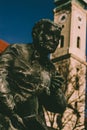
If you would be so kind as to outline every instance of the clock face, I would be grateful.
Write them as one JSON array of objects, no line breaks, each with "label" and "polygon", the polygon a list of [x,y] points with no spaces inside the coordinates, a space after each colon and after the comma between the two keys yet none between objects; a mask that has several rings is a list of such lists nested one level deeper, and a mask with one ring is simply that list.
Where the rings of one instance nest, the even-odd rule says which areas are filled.
[{"label": "clock face", "polygon": [[58,23],[62,23],[65,22],[67,18],[67,14],[65,13],[64,13],[60,15],[58,21],[60,22]]}]

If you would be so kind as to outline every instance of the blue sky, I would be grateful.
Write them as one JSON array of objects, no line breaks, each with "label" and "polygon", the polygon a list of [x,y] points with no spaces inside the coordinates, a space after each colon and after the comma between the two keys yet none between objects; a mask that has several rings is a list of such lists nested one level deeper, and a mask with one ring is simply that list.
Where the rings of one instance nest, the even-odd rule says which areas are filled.
[{"label": "blue sky", "polygon": [[1,0],[0,3],[0,39],[2,39],[10,43],[25,43],[32,42],[32,38],[31,34],[32,28],[34,24],[34,23],[43,18],[53,19],[53,10],[55,5],[54,4],[54,0]]}]

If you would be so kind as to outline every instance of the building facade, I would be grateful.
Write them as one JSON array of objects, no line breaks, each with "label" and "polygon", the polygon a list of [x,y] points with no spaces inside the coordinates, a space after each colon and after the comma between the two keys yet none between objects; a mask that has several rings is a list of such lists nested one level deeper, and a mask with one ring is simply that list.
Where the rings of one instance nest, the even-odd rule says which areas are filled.
[{"label": "building facade", "polygon": [[64,115],[57,115],[56,122],[57,120],[57,129],[62,130],[85,130],[85,112],[86,86],[86,17],[87,13],[85,8],[87,4],[87,0],[54,0],[56,6],[54,9],[54,22],[59,24],[62,26],[62,30],[60,39],[58,47],[55,52],[51,56],[51,58],[59,72],[65,77],[65,83],[63,87],[63,90],[66,96],[67,102],[68,103],[66,111],[62,114]]}]

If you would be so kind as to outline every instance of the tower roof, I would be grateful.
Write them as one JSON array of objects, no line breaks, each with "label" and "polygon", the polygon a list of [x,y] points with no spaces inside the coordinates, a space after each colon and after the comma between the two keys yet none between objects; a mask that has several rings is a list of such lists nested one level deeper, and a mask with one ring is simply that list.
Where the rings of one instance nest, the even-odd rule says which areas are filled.
[{"label": "tower roof", "polygon": [[9,43],[5,42],[5,41],[0,39],[0,53],[1,53],[8,47]]},{"label": "tower roof", "polygon": [[87,4],[87,0],[81,0],[84,2]]},{"label": "tower roof", "polygon": [[[56,2],[63,2],[64,0],[54,0],[55,4]],[[87,4],[87,0],[80,0],[80,2],[83,2]],[[66,0],[66,3],[67,1],[76,1],[76,0]],[[77,0],[78,1],[78,0]]]},{"label": "tower roof", "polygon": [[70,3],[73,2],[79,3],[79,4],[83,6],[83,8],[87,7],[87,0],[54,0],[55,5],[57,6],[64,5],[65,3],[65,5]]}]

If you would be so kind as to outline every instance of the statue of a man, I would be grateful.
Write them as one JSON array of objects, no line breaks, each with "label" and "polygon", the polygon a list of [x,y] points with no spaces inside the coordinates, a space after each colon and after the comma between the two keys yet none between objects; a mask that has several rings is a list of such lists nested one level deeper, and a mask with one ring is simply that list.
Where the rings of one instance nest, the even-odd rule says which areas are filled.
[{"label": "statue of a man", "polygon": [[31,44],[13,44],[8,47],[2,54],[0,57],[0,128],[4,128],[4,130],[36,130],[42,129],[40,130],[46,130],[47,128],[44,122],[44,121],[40,115],[43,113],[42,106],[42,105],[48,110],[54,112],[60,113],[64,112],[64,111],[66,107],[66,101],[63,93],[61,89],[61,86],[63,82],[63,78],[61,76],[57,71],[53,64],[50,60],[49,58],[49,54],[54,52],[58,46],[60,35],[61,30],[59,26],[53,22],[47,19],[43,19],[38,22],[34,26],[32,31],[33,41]]}]

